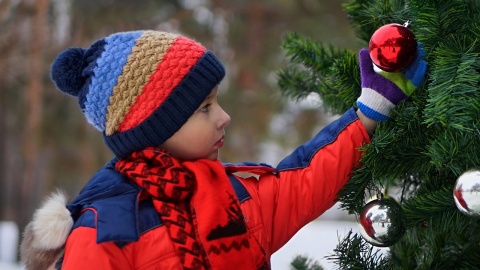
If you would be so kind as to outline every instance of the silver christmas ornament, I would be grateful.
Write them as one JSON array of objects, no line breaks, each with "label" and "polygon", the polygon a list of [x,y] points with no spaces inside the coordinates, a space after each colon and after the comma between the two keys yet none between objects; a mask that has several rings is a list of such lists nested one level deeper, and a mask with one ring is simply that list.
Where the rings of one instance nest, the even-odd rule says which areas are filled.
[{"label": "silver christmas ornament", "polygon": [[400,204],[392,198],[381,195],[370,201],[365,205],[360,214],[358,220],[359,222],[360,232],[364,239],[371,244],[378,247],[387,247],[396,243],[403,235],[406,229],[406,216]]},{"label": "silver christmas ornament", "polygon": [[453,193],[456,206],[462,212],[468,215],[476,217],[480,217],[480,171],[477,169],[473,169],[463,173],[463,174],[458,177],[455,184]]}]

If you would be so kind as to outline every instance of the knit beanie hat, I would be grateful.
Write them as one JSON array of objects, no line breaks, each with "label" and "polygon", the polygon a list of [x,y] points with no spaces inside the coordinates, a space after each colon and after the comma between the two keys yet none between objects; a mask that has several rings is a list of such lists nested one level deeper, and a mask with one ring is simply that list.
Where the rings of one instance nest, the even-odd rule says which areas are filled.
[{"label": "knit beanie hat", "polygon": [[81,109],[89,123],[102,132],[106,144],[118,158],[125,157],[133,152],[151,146],[159,146],[178,131],[211,92],[214,87],[218,85],[225,75],[224,67],[211,51],[206,50],[202,45],[186,37],[164,32],[152,31],[118,32],[95,42],[88,49],[78,48],[69,48],[59,54],[52,64],[51,71],[51,78],[59,90],[77,97]]}]

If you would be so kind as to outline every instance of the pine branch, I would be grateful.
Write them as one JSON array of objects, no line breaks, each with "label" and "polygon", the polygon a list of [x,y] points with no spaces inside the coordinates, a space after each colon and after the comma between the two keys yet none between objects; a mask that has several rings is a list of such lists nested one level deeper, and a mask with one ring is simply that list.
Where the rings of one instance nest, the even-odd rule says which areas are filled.
[{"label": "pine branch", "polygon": [[412,29],[415,33],[418,39],[422,42],[427,42],[431,44],[441,44],[443,40],[452,36],[458,36],[462,37],[467,36],[474,38],[478,37],[479,30],[480,14],[478,14],[479,4],[477,0],[455,1],[416,0],[409,1],[409,8],[412,13],[412,17],[415,18],[412,25]]},{"label": "pine branch", "polygon": [[327,256],[327,260],[332,260],[338,267],[338,269],[357,269],[361,270],[366,269],[391,269],[387,260],[381,255],[379,250],[374,250],[373,246],[367,243],[362,237],[357,234],[353,234],[351,230],[337,246],[334,250],[335,254]]},{"label": "pine branch", "polygon": [[478,245],[480,238],[478,234],[480,220],[464,215],[458,211],[452,210],[432,217],[422,226],[417,227],[416,229],[410,231],[416,231],[415,239],[410,244],[417,243],[418,247],[412,246],[409,248],[416,248],[416,256],[418,260],[419,269],[475,269],[477,268],[468,268],[473,265],[480,266],[480,256],[478,253]]},{"label": "pine branch", "polygon": [[300,255],[295,257],[293,261],[291,262],[290,267],[291,270],[323,270],[324,268],[316,261],[314,261],[306,256],[305,256]]},{"label": "pine branch", "polygon": [[432,192],[425,193],[420,196],[416,196],[407,201],[403,203],[403,208],[406,214],[407,218],[407,227],[413,227],[418,225],[436,215],[441,214],[447,211],[457,211],[453,198],[452,189],[451,187],[445,187],[440,190]]},{"label": "pine branch", "polygon": [[331,45],[325,45],[300,36],[295,33],[288,34],[282,45],[285,50],[290,62],[288,66],[277,72],[278,84],[283,95],[296,100],[306,97],[311,93],[315,93],[319,94],[323,101],[326,110],[335,114],[342,113],[353,105],[360,92],[360,86],[357,60],[355,54],[347,50],[334,49]]},{"label": "pine branch", "polygon": [[343,8],[347,13],[349,19],[359,39],[363,41],[367,45],[371,36],[380,26],[391,23],[397,23],[402,24],[411,19],[409,12],[405,5],[406,1],[392,0],[384,0],[380,1],[376,0],[363,0],[359,1],[353,1],[343,4]]},{"label": "pine branch", "polygon": [[467,43],[467,40],[454,38],[450,39],[446,39],[432,54],[435,60],[431,63],[433,71],[430,76],[431,81],[428,90],[429,96],[427,108],[425,110],[426,124],[430,126],[435,124],[439,124],[444,128],[450,128],[457,129],[461,131],[474,131],[473,121],[478,118],[478,111],[480,110],[479,89],[480,76],[479,72],[480,66],[479,42]]}]

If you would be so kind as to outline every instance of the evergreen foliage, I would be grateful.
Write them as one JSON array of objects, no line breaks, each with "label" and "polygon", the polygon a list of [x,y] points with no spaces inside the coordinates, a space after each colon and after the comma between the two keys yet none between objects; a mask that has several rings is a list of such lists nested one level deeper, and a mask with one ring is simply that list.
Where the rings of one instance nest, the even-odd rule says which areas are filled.
[{"label": "evergreen foliage", "polygon": [[291,263],[290,265],[290,269],[293,270],[323,270],[323,267],[316,261],[314,261],[306,256],[301,255],[297,255]]},{"label": "evergreen foliage", "polygon": [[[409,0],[405,1],[383,0],[353,0],[343,5],[359,40],[359,47],[366,47],[373,32],[381,26],[390,23],[404,23],[411,20],[411,29],[426,50],[428,66],[427,77],[424,83],[407,101],[400,104],[393,112],[391,120],[379,124],[370,144],[365,146],[366,153],[362,160],[364,165],[355,172],[340,194],[341,208],[353,214],[358,214],[365,204],[369,194],[375,194],[378,188],[389,194],[398,190],[397,197],[406,213],[408,229],[403,238],[384,254],[372,252],[371,246],[358,235],[349,234],[338,245],[333,256],[328,257],[342,269],[474,269],[480,265],[480,220],[463,214],[454,206],[453,189],[456,179],[466,170],[480,166],[480,78],[480,0],[439,1],[435,0]],[[322,97],[324,110],[340,114],[353,104],[361,92],[357,52],[335,48],[296,34],[289,34],[283,44],[290,64],[278,73],[281,92],[288,97],[296,99],[304,97],[311,93],[317,93]]]}]

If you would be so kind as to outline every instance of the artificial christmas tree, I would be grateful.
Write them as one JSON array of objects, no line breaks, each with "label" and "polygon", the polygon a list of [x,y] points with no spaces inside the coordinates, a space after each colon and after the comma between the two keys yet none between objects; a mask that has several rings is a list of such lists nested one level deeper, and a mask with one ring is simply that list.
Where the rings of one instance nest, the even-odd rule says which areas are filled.
[{"label": "artificial christmas tree", "polygon": [[[363,166],[357,169],[339,196],[342,208],[352,214],[359,216],[370,197],[381,189],[384,193],[396,196],[405,214],[406,220],[406,230],[402,237],[390,246],[386,252],[375,252],[372,245],[360,235],[349,233],[338,245],[330,259],[335,261],[340,269],[477,269],[480,265],[480,219],[474,215],[468,215],[458,209],[455,202],[458,191],[455,186],[457,179],[465,172],[480,165],[480,0],[439,1],[435,0],[413,1],[400,1],[356,0],[344,4],[344,8],[359,39],[358,49],[367,47],[372,34],[380,27],[392,23],[403,24],[410,20],[409,27],[425,50],[428,67],[426,80],[408,100],[398,105],[388,121],[379,124],[362,160]],[[315,42],[298,34],[289,34],[283,44],[291,63],[279,72],[279,85],[283,94],[291,98],[298,99],[317,92],[322,99],[324,108],[329,112],[341,113],[353,106],[361,90],[357,51],[335,48],[331,45]]]}]

